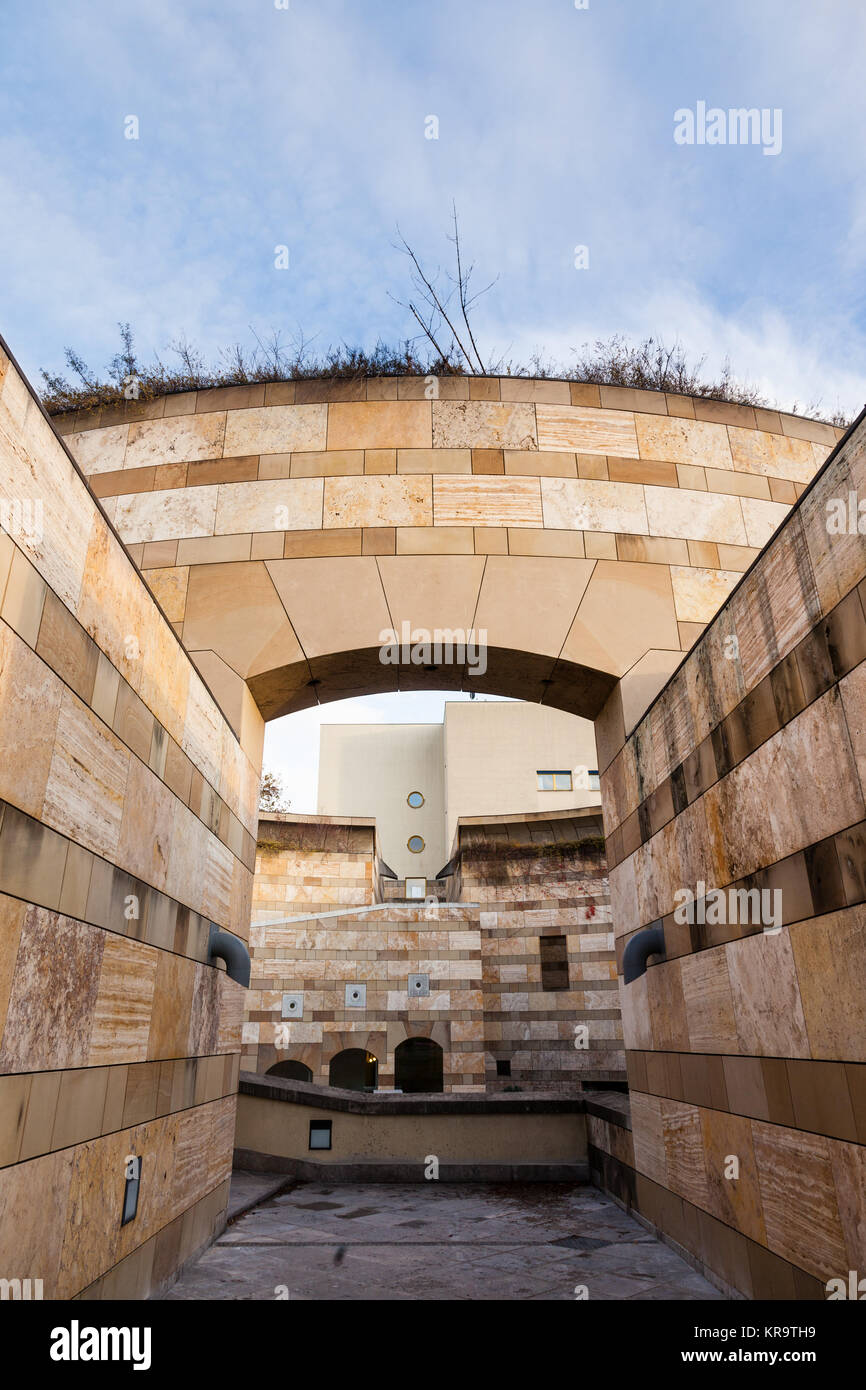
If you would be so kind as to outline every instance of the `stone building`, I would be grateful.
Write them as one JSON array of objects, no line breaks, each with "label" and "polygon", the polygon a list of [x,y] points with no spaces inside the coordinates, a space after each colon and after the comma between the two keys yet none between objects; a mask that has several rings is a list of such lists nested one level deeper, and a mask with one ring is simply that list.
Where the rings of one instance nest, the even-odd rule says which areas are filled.
[{"label": "stone building", "polygon": [[516,701],[446,701],[441,723],[327,724],[321,725],[317,812],[328,815],[375,817],[382,856],[403,883],[407,878],[433,880],[451,857],[459,817],[560,811],[583,807],[601,807],[595,738],[591,722],[555,708]]},{"label": "stone building", "polygon": [[[592,725],[563,712],[517,702],[447,702],[442,724],[322,725],[318,804],[343,816],[268,816],[260,822],[251,936],[253,978],[244,1033],[243,1067],[333,1085],[384,1089],[465,1091],[515,1089],[559,1091],[626,1079]],[[352,1053],[357,1064],[355,1075],[346,1072]]]},{"label": "stone building", "polygon": [[[594,721],[623,1012],[631,1114],[593,1126],[592,1169],[697,1261],[746,1297],[823,1298],[826,1282],[864,1268],[866,1091],[864,1084],[866,536],[827,528],[828,506],[866,493],[866,418],[844,432],[820,421],[696,398],[549,380],[446,378],[431,401],[419,379],[290,382],[168,395],[50,421],[4,345],[0,344],[0,482],[5,503],[41,501],[45,525],[0,537],[0,799],[0,1266],[10,1278],[42,1278],[46,1298],[146,1297],[224,1224],[242,1043],[241,1020],[264,721],[310,704],[378,690],[469,687],[466,669],[418,670],[380,663],[384,627],[481,628],[488,634],[482,690],[563,709]],[[778,934],[736,923],[684,930],[673,914],[678,890],[780,886],[786,908]],[[134,1218],[126,1220],[129,1154],[143,1160]],[[468,979],[474,948],[455,943],[454,978]],[[742,1156],[737,1185],[723,1175],[729,1153]]]},{"label": "stone building", "polygon": [[559,1091],[625,1080],[613,938],[599,813],[575,811],[459,822],[455,850],[441,901],[381,901],[376,825],[320,817],[268,816],[260,824],[251,934],[252,974],[244,1033],[242,1068],[350,1088],[458,1091],[520,1089]]}]

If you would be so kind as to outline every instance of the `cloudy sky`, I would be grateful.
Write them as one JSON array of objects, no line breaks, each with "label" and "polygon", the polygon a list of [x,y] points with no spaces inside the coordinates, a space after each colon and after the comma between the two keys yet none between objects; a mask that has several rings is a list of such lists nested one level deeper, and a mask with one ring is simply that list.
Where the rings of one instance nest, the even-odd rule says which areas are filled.
[{"label": "cloudy sky", "polygon": [[[397,226],[431,265],[447,258],[451,200],[458,206],[465,245],[481,277],[500,279],[479,306],[477,324],[484,350],[525,362],[535,350],[566,364],[582,343],[617,333],[678,339],[714,373],[728,355],[736,372],[787,408],[860,409],[866,358],[866,84],[862,79],[866,7],[858,0],[593,0],[579,10],[573,0],[182,0],[4,1],[0,85],[0,330],[35,383],[41,368],[61,369],[66,344],[102,370],[116,348],[116,321],[130,320],[145,358],[184,334],[212,357],[232,342],[301,330],[317,352],[333,344],[400,340],[413,325],[388,294],[406,297],[406,259],[393,248]],[[782,152],[766,156],[759,145],[678,145],[673,113],[700,103],[719,108],[758,107],[782,112]],[[575,269],[575,246],[589,247],[589,269]],[[289,269],[275,269],[275,247],[289,247]],[[415,718],[438,717],[442,702],[429,702]],[[138,140],[124,138],[130,115],[138,118]]]},{"label": "cloudy sky", "polygon": [[[788,405],[858,408],[863,400],[866,232],[866,84],[862,79],[866,10],[861,0],[589,0],[588,10],[565,0],[293,0],[282,10],[272,0],[4,1],[0,85],[0,327],[29,374],[61,366],[66,343],[102,368],[116,346],[116,321],[130,319],[145,357],[185,332],[209,354],[258,332],[302,330],[315,345],[400,339],[412,327],[387,293],[405,294],[406,261],[393,247],[396,224],[431,262],[446,257],[451,200],[456,198],[467,248],[484,276],[501,278],[479,307],[479,329],[488,348],[525,360],[535,348],[565,362],[583,342],[614,333],[676,335],[714,370],[728,353],[736,370]],[[679,146],[673,140],[674,112],[703,100],[710,106],[782,109],[784,144],[775,158],[756,146]],[[574,269],[574,246],[589,247],[589,270]],[[274,269],[276,245],[289,247],[289,270]],[[138,117],[139,139],[123,137],[129,115]],[[431,114],[439,119],[439,139],[424,138]]]}]

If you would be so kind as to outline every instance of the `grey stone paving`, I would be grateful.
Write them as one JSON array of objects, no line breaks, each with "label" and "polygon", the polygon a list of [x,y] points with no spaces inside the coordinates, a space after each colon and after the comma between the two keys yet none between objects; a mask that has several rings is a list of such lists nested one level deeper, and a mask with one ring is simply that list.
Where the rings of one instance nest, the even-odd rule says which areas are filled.
[{"label": "grey stone paving", "polygon": [[595,1188],[555,1184],[495,1185],[425,1184],[336,1185],[301,1183],[279,1196],[268,1198],[239,1218],[164,1296],[169,1300],[272,1300],[280,1296],[295,1300],[574,1300],[577,1286],[586,1286],[589,1300],[717,1300],[723,1296],[684,1261]]}]

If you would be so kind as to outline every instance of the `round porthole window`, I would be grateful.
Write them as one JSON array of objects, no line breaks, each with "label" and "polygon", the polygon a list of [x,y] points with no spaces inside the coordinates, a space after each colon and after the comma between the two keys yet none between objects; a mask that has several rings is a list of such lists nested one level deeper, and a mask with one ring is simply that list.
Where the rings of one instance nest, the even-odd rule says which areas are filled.
[{"label": "round porthole window", "polygon": [[424,803],[424,796],[418,791],[411,791],[407,798],[408,805],[412,808],[416,809],[421,807]]},{"label": "round porthole window", "polygon": [[408,849],[414,853],[421,853],[425,847],[425,841],[420,835],[413,835],[408,839],[407,844]]}]

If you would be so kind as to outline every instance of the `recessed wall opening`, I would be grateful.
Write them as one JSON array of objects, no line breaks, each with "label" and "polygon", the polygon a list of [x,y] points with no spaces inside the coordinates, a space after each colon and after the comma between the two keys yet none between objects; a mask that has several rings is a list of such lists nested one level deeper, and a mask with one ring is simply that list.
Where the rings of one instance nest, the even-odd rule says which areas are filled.
[{"label": "recessed wall opening", "polygon": [[313,1081],[313,1074],[311,1069],[300,1061],[294,1060],[286,1060],[269,1067],[266,1074],[309,1083]]},{"label": "recessed wall opening", "polygon": [[541,962],[541,987],[543,991],[569,990],[568,952],[568,944],[567,937],[563,935],[550,935],[540,937],[539,943]]},{"label": "recessed wall opening", "polygon": [[401,1042],[395,1050],[395,1084],[397,1089],[406,1092],[443,1092],[443,1052],[441,1046],[432,1039],[417,1037]]},{"label": "recessed wall opening", "polygon": [[378,1060],[374,1055],[361,1048],[349,1048],[338,1053],[331,1059],[329,1069],[329,1085],[336,1088],[368,1092],[376,1091],[378,1078]]}]

